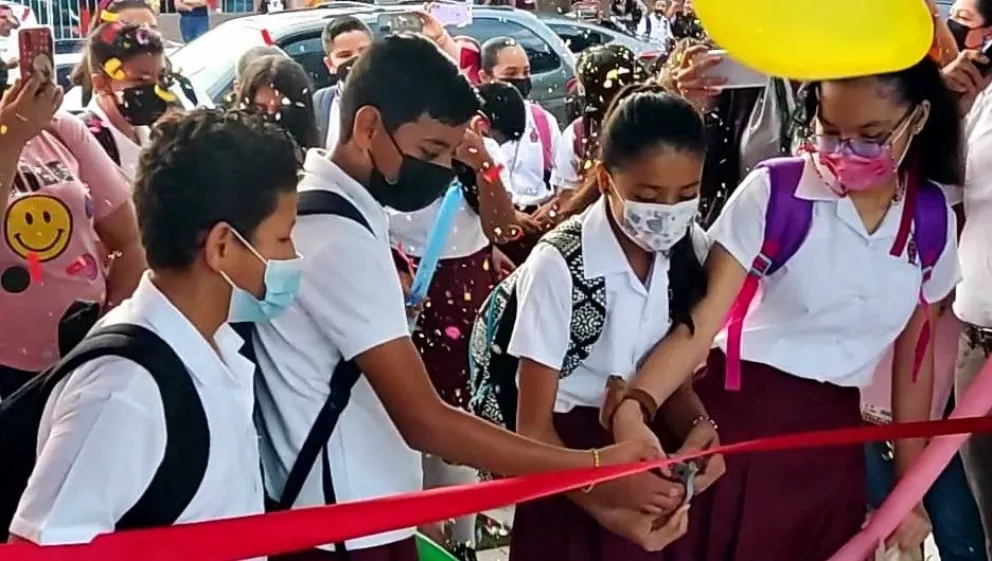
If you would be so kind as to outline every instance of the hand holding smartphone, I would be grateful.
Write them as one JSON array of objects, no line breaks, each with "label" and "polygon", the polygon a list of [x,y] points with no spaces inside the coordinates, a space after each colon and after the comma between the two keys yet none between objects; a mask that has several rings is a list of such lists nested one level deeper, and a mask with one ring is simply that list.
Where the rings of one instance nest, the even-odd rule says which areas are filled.
[{"label": "hand holding smartphone", "polygon": [[19,68],[21,80],[26,82],[36,73],[41,75],[47,81],[52,81],[54,77],[54,63],[53,59],[54,47],[51,29],[47,27],[34,27],[21,29],[18,35],[19,49]]}]

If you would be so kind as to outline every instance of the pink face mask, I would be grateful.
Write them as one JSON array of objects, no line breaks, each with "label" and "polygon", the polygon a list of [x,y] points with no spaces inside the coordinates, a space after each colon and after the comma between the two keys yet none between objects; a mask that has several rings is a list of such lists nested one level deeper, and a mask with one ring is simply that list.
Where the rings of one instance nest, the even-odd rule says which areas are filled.
[{"label": "pink face mask", "polygon": [[874,141],[855,139],[845,140],[833,135],[816,135],[811,147],[814,154],[814,163],[821,176],[830,188],[841,197],[850,193],[866,191],[874,187],[884,185],[893,180],[897,174],[902,159],[909,150],[908,144],[902,156],[897,160],[892,153],[892,141],[906,131],[915,111],[911,111],[882,144]]},{"label": "pink face mask", "polygon": [[896,175],[897,165],[891,153],[891,147],[885,146],[880,155],[873,157],[867,157],[854,154],[846,147],[838,152],[829,152],[815,151],[815,161],[823,179],[833,191],[842,196],[852,192],[860,192],[888,182]]}]

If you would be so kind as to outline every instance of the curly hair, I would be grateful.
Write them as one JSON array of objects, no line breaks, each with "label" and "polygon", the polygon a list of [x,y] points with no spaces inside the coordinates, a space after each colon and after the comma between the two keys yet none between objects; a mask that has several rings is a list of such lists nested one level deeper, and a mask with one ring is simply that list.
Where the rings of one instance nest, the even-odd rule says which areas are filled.
[{"label": "curly hair", "polygon": [[301,161],[301,152],[291,136],[281,128],[260,116],[244,112],[215,109],[197,109],[187,113],[170,115],[154,126],[150,143],[141,153],[133,194],[142,241],[149,266],[154,269],[184,269],[193,263],[208,231],[220,222],[226,222],[251,242],[260,223],[275,210],[279,194],[295,192]]}]

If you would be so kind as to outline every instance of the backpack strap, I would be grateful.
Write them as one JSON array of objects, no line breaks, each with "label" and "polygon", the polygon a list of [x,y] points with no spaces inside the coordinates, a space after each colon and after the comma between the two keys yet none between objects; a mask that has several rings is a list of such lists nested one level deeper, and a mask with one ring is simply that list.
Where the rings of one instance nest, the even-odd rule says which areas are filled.
[{"label": "backpack strap", "polygon": [[552,138],[549,121],[547,116],[543,109],[537,103],[529,103],[529,108],[536,127],[538,132],[540,142],[542,146],[543,168],[546,171],[551,169],[553,158],[553,153]]},{"label": "backpack strap", "polygon": [[567,377],[583,362],[587,359],[593,346],[599,339],[604,328],[606,313],[606,290],[604,277],[586,278],[581,239],[582,224],[581,218],[577,216],[565,222],[541,238],[540,242],[547,243],[559,251],[566,262],[572,279],[572,310],[571,314],[569,344],[560,372],[560,377]]},{"label": "backpack strap", "polygon": [[117,356],[137,363],[150,373],[161,393],[167,435],[183,435],[179,438],[167,436],[165,454],[151,482],[137,502],[117,521],[116,530],[168,525],[175,523],[199,489],[207,467],[210,439],[207,419],[198,392],[185,366],[174,350],[157,335],[144,327],[131,324],[116,324],[96,329],[50,370],[39,383],[49,386],[49,390],[39,395],[49,396],[55,385],[86,363],[105,356]]},{"label": "backpack strap", "polygon": [[119,324],[98,329],[93,336],[119,338],[107,340],[114,353],[137,363],[150,373],[158,386],[162,397],[167,435],[180,436],[167,438],[165,454],[150,484],[141,497],[122,517],[116,524],[116,530],[172,525],[188,506],[201,485],[208,463],[210,447],[210,436],[206,415],[198,392],[182,360],[168,344],[152,331],[136,325]]},{"label": "backpack strap", "polygon": [[322,215],[332,215],[344,217],[357,223],[374,235],[372,228],[365,217],[352,202],[342,195],[336,192],[319,189],[302,191],[298,194],[297,216]]},{"label": "backpack strap", "polygon": [[[322,463],[321,477],[325,504],[336,504],[336,498],[326,446],[342,413],[349,401],[354,387],[362,374],[355,360],[342,361],[335,368],[329,380],[330,391],[306,437],[288,475],[281,495],[273,508],[277,510],[289,510],[298,498],[307,477],[320,455]],[[353,203],[339,193],[323,190],[310,190],[299,193],[297,215],[301,216],[316,215],[336,215],[355,221],[374,235],[372,228],[364,216]],[[346,555],[347,551],[344,542],[334,544],[337,551]]]},{"label": "backpack strap", "polygon": [[97,115],[94,112],[87,110],[72,112],[84,122],[89,131],[117,166],[121,166],[121,158],[118,146],[108,125]]},{"label": "backpack strap", "polygon": [[761,163],[758,167],[766,169],[769,176],[770,195],[766,210],[763,242],[750,267],[743,285],[729,313],[727,324],[727,348],[726,389],[739,390],[741,381],[740,362],[742,327],[747,311],[757,292],[762,278],[775,272],[791,258],[805,240],[811,226],[813,205],[812,201],[796,197],[795,193],[805,166],[803,158],[775,158]]},{"label": "backpack strap", "polygon": [[[584,148],[586,131],[582,117],[578,117],[572,124],[573,130],[573,151],[575,156],[581,160],[584,158]],[[582,171],[580,168],[580,175]]]},{"label": "backpack strap", "polygon": [[[918,306],[925,312],[928,306],[922,289],[932,276],[933,269],[946,246],[948,224],[946,199],[939,186],[929,181],[920,182],[916,173],[912,171],[907,178],[906,193],[902,219],[897,237],[890,252],[892,256],[901,257],[906,245],[910,229],[908,221],[912,221],[912,242],[916,247],[922,273],[922,277],[918,299]],[[924,314],[925,321],[915,346],[912,380],[916,382],[930,339],[931,326],[928,314]]]}]

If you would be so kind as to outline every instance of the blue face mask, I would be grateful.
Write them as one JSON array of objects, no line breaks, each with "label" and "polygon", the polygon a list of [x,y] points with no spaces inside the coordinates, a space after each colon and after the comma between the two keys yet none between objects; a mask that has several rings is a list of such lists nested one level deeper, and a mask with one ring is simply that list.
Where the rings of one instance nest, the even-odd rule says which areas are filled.
[{"label": "blue face mask", "polygon": [[233,323],[242,322],[264,322],[276,317],[289,306],[297,294],[301,277],[300,265],[302,257],[298,255],[296,258],[283,260],[266,259],[236,231],[231,229],[246,247],[260,260],[265,264],[264,280],[265,296],[260,300],[251,293],[236,286],[226,273],[220,273],[232,287],[232,293],[228,321]]}]

